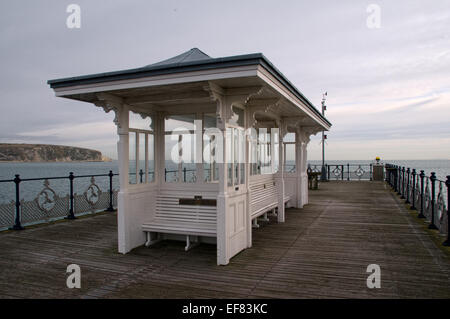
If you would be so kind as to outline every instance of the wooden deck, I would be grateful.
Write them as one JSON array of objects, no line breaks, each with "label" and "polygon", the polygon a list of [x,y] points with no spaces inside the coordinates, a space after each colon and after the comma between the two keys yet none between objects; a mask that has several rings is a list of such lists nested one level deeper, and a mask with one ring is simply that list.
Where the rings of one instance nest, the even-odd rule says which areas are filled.
[{"label": "wooden deck", "polygon": [[[184,243],[163,242],[154,248],[141,247],[126,255],[116,253],[116,216],[112,213],[32,228],[21,232],[0,233],[0,298],[238,298],[450,298],[450,252],[438,246],[439,240],[423,227],[423,222],[416,219],[387,187],[383,182],[330,182],[321,185],[319,190],[310,192],[311,203],[302,210],[291,209],[287,211],[286,223],[278,224],[273,221],[254,231],[253,247],[233,258],[229,266],[216,266],[216,248],[212,245],[202,245],[184,253]],[[66,289],[66,266],[73,263],[80,265],[82,274],[82,289]],[[381,268],[381,289],[368,289],[366,285],[366,269],[368,264],[379,264]]]}]

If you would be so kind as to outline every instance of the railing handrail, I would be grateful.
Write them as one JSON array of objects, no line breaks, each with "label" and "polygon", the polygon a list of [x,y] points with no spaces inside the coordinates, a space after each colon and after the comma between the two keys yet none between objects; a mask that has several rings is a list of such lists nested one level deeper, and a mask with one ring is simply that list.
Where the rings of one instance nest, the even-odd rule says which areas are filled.
[{"label": "railing handrail", "polygon": [[[21,223],[21,211],[20,186],[22,182],[36,181],[63,180],[69,180],[69,212],[66,218],[69,219],[76,219],[74,212],[74,202],[75,196],[73,184],[73,181],[78,178],[92,178],[92,181],[96,177],[109,177],[109,201],[107,211],[114,211],[113,204],[113,185],[112,180],[114,176],[118,176],[118,173],[113,173],[111,169],[108,174],[102,174],[76,175],[72,172],[65,176],[42,177],[36,178],[20,178],[20,174],[16,174],[14,180],[0,180],[1,183],[11,182],[15,183],[15,200],[13,201],[15,206],[15,213],[14,224],[12,229],[16,230],[20,230],[24,229]],[[45,187],[47,187],[43,189],[48,189],[48,185],[45,185],[46,182],[44,182]],[[55,192],[50,189],[53,193]]]},{"label": "railing handrail", "polygon": [[[430,176],[425,175],[425,170],[421,170],[418,175],[418,170],[403,166],[388,163],[385,164],[386,172],[386,180],[395,191],[404,199],[406,204],[411,204],[410,209],[419,211],[418,218],[429,218],[430,223],[428,229],[437,229],[442,232],[444,228],[443,227],[444,214],[447,214],[447,238],[442,245],[450,246],[450,180],[450,175],[447,176],[447,181],[443,181],[437,178],[435,172],[431,172]],[[447,199],[445,199],[445,192],[444,185],[447,185]],[[441,216],[435,216],[437,212],[438,213]],[[420,206],[416,207],[420,202]]]},{"label": "railing handrail", "polygon": [[[70,174],[66,176],[63,176],[47,177],[31,178],[20,178],[21,182],[26,181],[30,181],[49,180],[68,179],[69,179]],[[79,178],[98,177],[109,177],[109,174],[93,174],[91,175],[73,175],[73,178]],[[0,180],[0,183],[7,182],[14,182],[15,180],[13,179],[11,180]],[[114,172],[112,176],[118,176],[119,174]],[[16,175],[20,176],[20,173]]]}]

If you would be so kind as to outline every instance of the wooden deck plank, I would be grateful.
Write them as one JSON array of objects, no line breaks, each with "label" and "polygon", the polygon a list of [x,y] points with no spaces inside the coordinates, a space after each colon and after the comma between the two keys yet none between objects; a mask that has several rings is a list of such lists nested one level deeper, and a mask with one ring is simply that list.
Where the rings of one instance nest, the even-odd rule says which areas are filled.
[{"label": "wooden deck plank", "polygon": [[[31,228],[21,232],[0,232],[0,298],[262,298],[450,298],[450,260],[449,251],[436,246],[429,233],[421,227],[422,220],[416,220],[384,183],[372,182],[328,182],[320,185],[319,190],[310,192],[310,204],[301,209],[287,209],[286,223],[278,224],[273,217],[269,223],[261,222],[262,227],[253,231],[253,247],[242,252],[225,267],[216,265],[216,246],[203,244],[188,252],[184,252],[184,242],[163,241],[152,248],[139,247],[126,255],[117,254],[116,214],[111,213]],[[66,266],[72,263],[80,265],[82,272],[82,289],[66,289]],[[368,289],[366,267],[373,263],[381,265],[382,289]]]}]

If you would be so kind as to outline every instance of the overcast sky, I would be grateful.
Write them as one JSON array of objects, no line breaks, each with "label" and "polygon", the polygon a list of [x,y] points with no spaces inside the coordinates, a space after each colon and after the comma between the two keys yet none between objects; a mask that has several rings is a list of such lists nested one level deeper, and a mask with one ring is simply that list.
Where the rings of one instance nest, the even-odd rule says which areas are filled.
[{"label": "overcast sky", "polygon": [[[0,142],[48,143],[86,147],[100,150],[106,155],[116,158],[116,132],[112,115],[90,104],[57,98],[45,82],[50,79],[139,67],[171,57],[195,47],[214,57],[261,52],[311,101],[319,108],[323,92],[328,91],[326,116],[333,124],[327,143],[327,158],[336,160],[371,159],[378,155],[384,159],[423,159],[450,158],[450,1],[372,1],[274,1],[211,1],[88,0],[45,0],[23,1],[1,0],[0,5]],[[71,2],[81,6],[81,29],[68,29],[66,8]],[[380,28],[368,28],[366,19],[374,13],[366,11],[370,4],[378,4],[380,9]],[[309,159],[321,159],[320,138],[316,135],[309,144]]]}]

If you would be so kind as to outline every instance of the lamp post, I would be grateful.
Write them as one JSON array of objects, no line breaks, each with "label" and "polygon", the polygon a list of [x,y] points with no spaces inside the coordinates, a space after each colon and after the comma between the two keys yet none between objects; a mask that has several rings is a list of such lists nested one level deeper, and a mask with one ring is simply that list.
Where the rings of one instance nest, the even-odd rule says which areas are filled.
[{"label": "lamp post", "polygon": [[[321,177],[321,181],[326,181],[327,179],[327,175],[325,165],[325,140],[326,138],[325,131],[322,131],[322,160]],[[327,93],[326,91],[323,95],[323,98],[321,103],[322,105],[322,114],[324,117],[324,115],[326,108],[325,102],[326,100]]]}]

